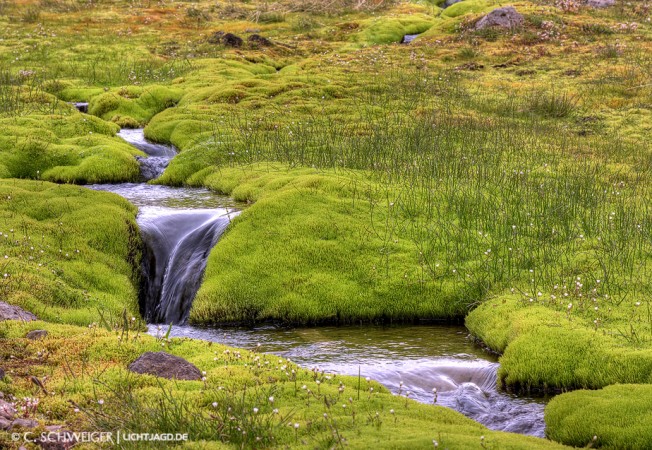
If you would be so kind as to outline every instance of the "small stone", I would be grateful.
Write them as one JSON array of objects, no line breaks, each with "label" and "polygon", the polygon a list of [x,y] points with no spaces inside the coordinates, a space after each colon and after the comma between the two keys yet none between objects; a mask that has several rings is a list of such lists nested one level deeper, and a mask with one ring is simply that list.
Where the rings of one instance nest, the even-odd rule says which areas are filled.
[{"label": "small stone", "polygon": [[9,429],[11,425],[11,421],[8,420],[4,418],[0,417],[0,430],[7,430]]},{"label": "small stone", "polygon": [[30,321],[37,320],[37,317],[35,315],[20,308],[0,301],[0,321],[9,320],[13,320]]},{"label": "small stone", "polygon": [[492,27],[496,27],[510,29],[522,26],[524,22],[524,18],[521,14],[517,12],[515,8],[511,6],[499,8],[493,10],[479,20],[475,25],[475,29],[478,30]]},{"label": "small stone", "polygon": [[230,33],[226,33],[222,38],[222,44],[228,47],[241,47],[243,43],[243,40],[239,37],[234,34]]},{"label": "small stone", "polygon": [[0,400],[0,418],[2,418],[12,421],[15,415],[16,415],[16,411],[14,407],[11,403],[7,402],[4,400]]},{"label": "small stone", "polygon": [[13,421],[11,425],[11,429],[18,428],[35,428],[38,426],[38,422],[34,420],[30,419],[22,418],[18,418]]},{"label": "small stone", "polygon": [[226,34],[222,31],[217,31],[212,34],[212,35],[208,37],[207,41],[212,44],[220,44],[223,36]]},{"label": "small stone", "polygon": [[48,332],[45,330],[33,330],[29,332],[24,336],[28,339],[33,340],[38,340],[43,339],[48,336]]},{"label": "small stone", "polygon": [[252,35],[248,37],[248,42],[251,46],[255,47],[259,46],[266,47],[273,45],[271,41],[268,39],[258,34],[252,34]]},{"label": "small stone", "polygon": [[133,372],[143,374],[148,374],[168,379],[191,380],[201,380],[202,374],[198,368],[184,359],[164,352],[146,352],[129,365],[128,369]]}]

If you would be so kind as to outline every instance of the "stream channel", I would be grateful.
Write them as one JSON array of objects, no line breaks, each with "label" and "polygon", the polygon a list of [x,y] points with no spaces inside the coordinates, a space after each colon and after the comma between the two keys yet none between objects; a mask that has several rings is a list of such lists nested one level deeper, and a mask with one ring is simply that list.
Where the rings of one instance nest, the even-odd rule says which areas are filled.
[{"label": "stream channel", "polygon": [[209,252],[238,211],[238,206],[230,199],[205,189],[151,185],[143,182],[160,176],[176,153],[172,147],[151,143],[144,138],[143,130],[122,130],[118,135],[147,154],[148,158],[139,158],[143,183],[107,184],[88,186],[93,189],[113,192],[124,197],[139,208],[137,220],[145,246],[143,258],[143,281],[140,296],[141,313],[149,324],[149,334],[164,333],[168,328],[155,325],[173,323],[171,336],[193,338],[216,342],[236,347],[268,352],[287,358],[308,369],[316,368],[331,373],[368,377],[381,383],[397,395],[406,395],[420,402],[433,404],[434,399],[433,388],[437,389],[437,404],[454,409],[492,429],[544,437],[545,426],[543,418],[545,400],[509,394],[497,386],[498,360],[472,342],[463,326],[442,325],[325,327],[288,329],[269,326],[252,329],[197,328],[185,325],[193,299],[200,285]]}]

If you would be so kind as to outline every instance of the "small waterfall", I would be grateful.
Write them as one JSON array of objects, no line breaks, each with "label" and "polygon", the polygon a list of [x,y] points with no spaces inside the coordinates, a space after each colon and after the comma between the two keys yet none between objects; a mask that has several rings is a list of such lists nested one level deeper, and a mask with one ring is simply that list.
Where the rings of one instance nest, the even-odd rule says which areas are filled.
[{"label": "small waterfall", "polygon": [[[141,315],[150,323],[182,324],[187,321],[192,303],[201,283],[208,256],[236,212],[221,208],[215,209],[217,199],[205,189],[191,188],[175,188],[138,183],[126,183],[114,185],[96,185],[91,188],[114,192],[126,198],[139,207],[138,221],[144,246],[141,271],[142,275],[139,297]],[[123,129],[117,134],[127,142],[147,154],[146,158],[136,157],[140,164],[143,182],[160,176],[177,152],[173,147],[150,142],[146,140],[142,129]]]},{"label": "small waterfall", "polygon": [[209,210],[191,210],[189,211],[175,211],[165,215],[159,215],[150,218],[142,217],[139,221],[142,236],[145,246],[142,269],[142,282],[140,299],[141,313],[149,323],[169,323],[180,324],[186,322],[195,294],[199,288],[209,253],[230,222],[229,216],[216,216],[215,211]]}]

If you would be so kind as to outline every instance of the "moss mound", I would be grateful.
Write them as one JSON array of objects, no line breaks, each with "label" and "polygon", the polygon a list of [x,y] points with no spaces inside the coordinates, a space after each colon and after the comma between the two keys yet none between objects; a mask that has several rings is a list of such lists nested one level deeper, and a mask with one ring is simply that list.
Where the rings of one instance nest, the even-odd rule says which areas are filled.
[{"label": "moss mound", "polygon": [[648,385],[613,385],[597,391],[577,391],[554,397],[546,408],[547,435],[552,439],[576,447],[584,447],[589,446],[610,449],[640,449],[652,447],[650,402],[652,401],[652,387]]},{"label": "moss mound", "polygon": [[61,186],[45,182],[18,180],[0,180],[0,218],[1,222],[0,253],[3,277],[0,281],[0,293],[3,300],[32,312],[41,319],[54,322],[84,325],[99,321],[103,314],[106,321],[120,320],[124,309],[132,316],[138,310],[135,285],[135,269],[138,263],[137,251],[140,241],[135,220],[136,209],[125,200],[115,195],[72,186]]}]

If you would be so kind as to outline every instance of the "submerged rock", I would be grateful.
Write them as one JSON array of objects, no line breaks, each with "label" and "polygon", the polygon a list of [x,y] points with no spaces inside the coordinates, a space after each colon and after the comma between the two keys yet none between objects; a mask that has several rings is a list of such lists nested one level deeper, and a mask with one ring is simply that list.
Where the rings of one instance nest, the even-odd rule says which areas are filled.
[{"label": "submerged rock", "polygon": [[517,12],[515,8],[511,6],[504,7],[495,9],[480,19],[475,25],[475,29],[478,30],[492,27],[507,28],[509,29],[518,27],[523,25],[524,21],[524,16]]},{"label": "submerged rock", "polygon": [[48,334],[49,333],[45,330],[33,330],[29,332],[24,336],[28,339],[34,340],[38,340],[46,338]]},{"label": "submerged rock", "polygon": [[16,306],[0,301],[0,321],[9,320],[13,320],[30,321],[37,320],[37,317],[33,314],[22,309]]},{"label": "submerged rock", "polygon": [[164,352],[146,352],[129,365],[128,369],[133,372],[141,374],[148,374],[168,379],[191,380],[200,380],[202,375],[198,368],[184,359]]},{"label": "submerged rock", "polygon": [[141,177],[144,181],[148,181],[157,178],[162,175],[165,170],[170,162],[170,157],[163,157],[151,156],[146,158],[142,157],[136,156],[136,158],[139,163],[140,167]]}]

